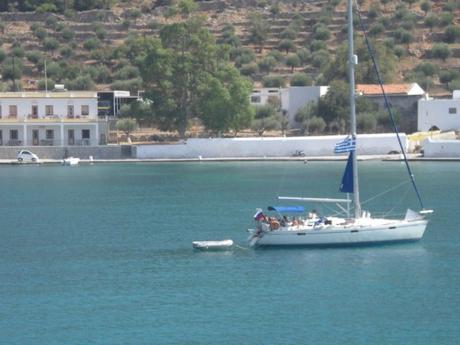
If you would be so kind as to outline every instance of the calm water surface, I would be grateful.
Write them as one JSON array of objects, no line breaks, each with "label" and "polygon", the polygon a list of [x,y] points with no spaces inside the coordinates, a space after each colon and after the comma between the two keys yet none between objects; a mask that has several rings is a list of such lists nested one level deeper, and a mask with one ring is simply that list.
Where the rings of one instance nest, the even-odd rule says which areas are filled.
[{"label": "calm water surface", "polygon": [[[0,268],[0,344],[364,344],[458,344],[460,340],[460,230],[458,224],[460,163],[420,163],[413,166],[427,206],[436,209],[422,242],[417,243],[368,247],[325,249],[247,249],[245,242],[255,208],[277,203],[276,195],[339,197],[337,190],[344,162],[313,163],[240,163],[96,165],[73,168],[57,166],[0,166],[1,213]],[[360,166],[362,200],[367,199],[399,183],[404,171],[399,163],[366,162]],[[401,204],[407,185],[364,206],[372,210],[402,213],[405,205],[418,206],[411,191]],[[241,246],[223,253],[198,253],[191,249],[192,240],[231,238]]]}]

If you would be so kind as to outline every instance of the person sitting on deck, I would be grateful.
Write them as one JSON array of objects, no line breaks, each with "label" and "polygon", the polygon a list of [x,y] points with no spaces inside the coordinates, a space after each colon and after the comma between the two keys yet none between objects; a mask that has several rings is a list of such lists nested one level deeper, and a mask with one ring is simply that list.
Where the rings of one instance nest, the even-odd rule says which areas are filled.
[{"label": "person sitting on deck", "polygon": [[309,220],[310,219],[317,218],[317,213],[315,209],[314,209],[310,211],[308,215]]},{"label": "person sitting on deck", "polygon": [[289,224],[289,220],[288,220],[287,216],[283,216],[283,217],[280,221],[281,226],[283,226],[283,227],[288,225]]}]

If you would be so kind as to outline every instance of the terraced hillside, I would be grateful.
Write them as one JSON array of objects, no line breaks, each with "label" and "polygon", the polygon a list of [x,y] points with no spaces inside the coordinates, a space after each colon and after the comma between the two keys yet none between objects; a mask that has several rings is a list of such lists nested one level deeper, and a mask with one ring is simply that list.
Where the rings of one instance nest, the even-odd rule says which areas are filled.
[{"label": "terraced hillside", "polygon": [[[109,10],[95,10],[62,14],[26,12],[0,12],[0,60],[2,71],[2,89],[31,89],[44,88],[44,60],[47,64],[47,76],[51,82],[65,83],[69,89],[142,89],[142,81],[139,70],[128,61],[125,42],[136,36],[157,36],[164,24],[182,20],[183,14],[174,6],[157,6],[147,1],[132,1],[128,3],[120,3]],[[235,1],[211,1],[198,3],[197,13],[207,15],[206,23],[218,42],[229,44],[231,57],[242,73],[252,79],[256,84],[277,86],[291,82],[295,85],[330,82],[328,74],[335,61],[336,54],[346,37],[344,1],[272,2],[239,0]],[[360,4],[363,21],[374,43],[386,51],[392,63],[387,82],[417,81],[432,94],[441,95],[460,87],[460,6],[458,1],[425,1],[419,2],[365,1]]]}]

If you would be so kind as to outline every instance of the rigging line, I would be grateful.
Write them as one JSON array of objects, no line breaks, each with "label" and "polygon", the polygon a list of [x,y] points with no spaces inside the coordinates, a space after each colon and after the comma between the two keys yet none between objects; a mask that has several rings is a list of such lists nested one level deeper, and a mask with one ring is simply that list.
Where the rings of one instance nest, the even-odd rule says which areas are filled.
[{"label": "rigging line", "polygon": [[368,199],[361,203],[363,204],[363,205],[370,202],[371,201],[394,190],[397,189],[402,186],[409,183],[409,181],[403,181],[403,182],[395,186],[372,197]]},{"label": "rigging line", "polygon": [[395,132],[396,136],[403,155],[405,164],[413,186],[420,204],[421,208],[424,209],[424,207],[422,199],[415,182],[415,178],[413,174],[409,164],[407,160],[407,156],[402,144],[401,138],[400,138],[398,130],[388,98],[384,90],[383,83],[378,66],[376,62],[375,57],[373,53],[372,48],[366,33],[366,29],[362,20],[361,13],[358,6],[357,1],[355,4],[361,29],[363,33],[367,49],[369,53],[372,60],[373,65],[384,99],[385,105],[387,109],[390,116],[391,122]]},{"label": "rigging line", "polygon": [[406,191],[404,193],[401,197],[399,201],[400,202],[395,203],[395,204],[389,211],[384,214],[384,217],[388,216],[398,205],[402,204],[403,201],[406,197],[409,191],[409,188],[406,188]]}]

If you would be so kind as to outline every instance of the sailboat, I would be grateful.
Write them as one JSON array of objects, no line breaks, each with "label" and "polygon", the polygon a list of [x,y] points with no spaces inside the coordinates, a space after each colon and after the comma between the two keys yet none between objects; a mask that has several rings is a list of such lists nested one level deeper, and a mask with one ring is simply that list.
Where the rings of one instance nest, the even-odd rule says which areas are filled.
[{"label": "sailboat", "polygon": [[[323,246],[383,243],[388,242],[416,241],[422,238],[428,223],[426,216],[434,211],[424,208],[420,194],[418,190],[395,124],[392,115],[391,117],[408,172],[422,209],[418,212],[408,209],[403,219],[377,218],[372,217],[370,212],[362,210],[359,195],[358,170],[356,148],[356,137],[355,90],[354,71],[357,59],[353,49],[353,9],[352,0],[348,0],[347,6],[348,20],[348,59],[350,111],[350,132],[348,137],[335,146],[335,153],[349,153],[348,159],[339,190],[347,194],[347,198],[341,199],[297,197],[278,197],[279,200],[287,200],[301,202],[326,203],[335,203],[338,208],[346,213],[346,217],[320,217],[314,211],[306,215],[303,206],[279,206],[269,207],[269,211],[277,212],[278,217],[270,217],[266,215],[259,208],[254,216],[256,224],[255,229],[249,229],[250,235],[248,239],[250,246],[289,246],[304,245]],[[377,75],[380,81],[384,97],[388,108],[388,103],[377,68]],[[353,195],[352,199],[348,198],[349,194]]]}]

